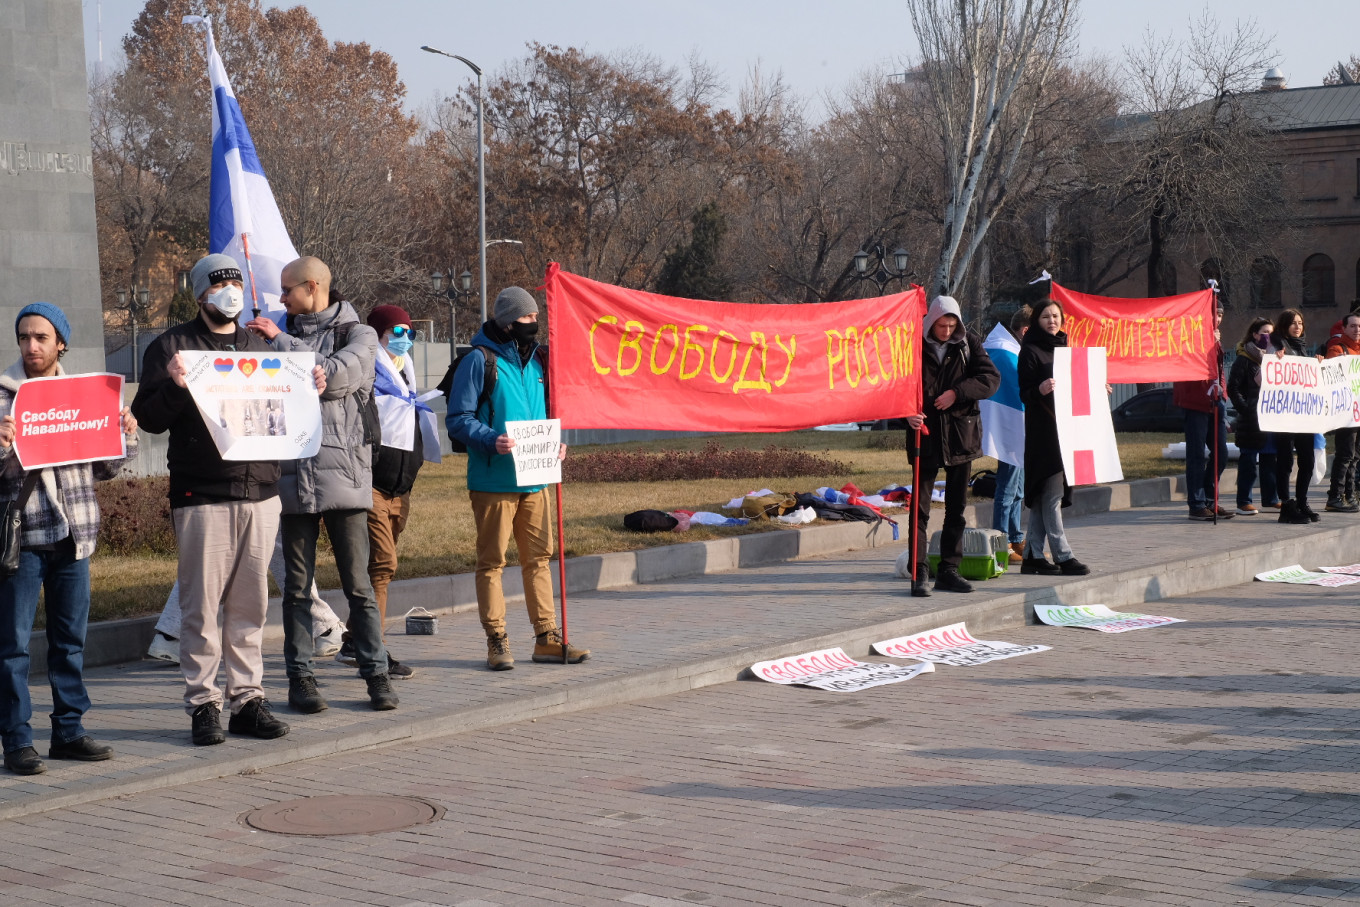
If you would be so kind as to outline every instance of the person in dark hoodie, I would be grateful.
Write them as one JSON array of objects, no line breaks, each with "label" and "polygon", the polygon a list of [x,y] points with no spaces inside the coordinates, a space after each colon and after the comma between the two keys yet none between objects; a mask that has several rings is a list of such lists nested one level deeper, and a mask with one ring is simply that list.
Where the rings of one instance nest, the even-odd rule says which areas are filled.
[{"label": "person in dark hoodie", "polygon": [[[1278,522],[1300,524],[1320,521],[1320,516],[1307,505],[1307,494],[1315,464],[1314,434],[1309,433],[1275,433],[1274,438],[1276,453],[1276,484],[1282,498],[1288,494],[1296,454],[1299,461],[1293,499],[1284,500]],[[1277,357],[1292,356],[1306,357],[1314,355],[1308,351],[1303,314],[1299,310],[1290,308],[1284,310],[1276,320],[1271,337],[1273,351]]]},{"label": "person in dark hoodie", "polygon": [[[496,297],[492,317],[472,340],[473,351],[457,365],[450,392],[445,428],[467,447],[467,484],[477,530],[476,587],[480,619],[488,641],[487,668],[499,671],[514,668],[505,625],[505,603],[501,581],[509,541],[514,538],[518,551],[528,612],[536,638],[532,661],[544,663],[577,663],[589,657],[590,652],[565,643],[555,618],[549,563],[553,548],[548,495],[543,485],[519,486],[511,452],[517,442],[506,433],[505,422],[546,419],[546,367],[538,345],[538,306],[531,293],[519,287],[508,287]],[[487,397],[482,396],[490,364],[495,366],[496,383]],[[559,459],[565,456],[564,444],[558,451]]]},{"label": "person in dark hoodie", "polygon": [[[1333,433],[1335,451],[1328,499],[1325,506],[1325,511],[1349,513],[1360,512],[1360,504],[1357,500],[1356,487],[1357,464],[1360,460],[1360,453],[1357,449],[1358,428],[1340,428]],[[1326,346],[1325,355],[1327,359],[1360,354],[1360,311],[1348,313],[1341,321],[1341,331],[1330,338]]]},{"label": "person in dark hoodie", "polygon": [[[913,476],[918,541],[912,595],[927,596],[927,534],[931,505],[931,493],[939,470],[944,469],[946,486],[945,514],[940,545],[940,564],[935,584],[935,590],[964,593],[973,591],[970,583],[960,575],[968,482],[972,461],[981,455],[982,431],[978,401],[991,397],[1000,386],[1000,375],[983,346],[982,339],[964,328],[958,303],[951,297],[941,296],[932,301],[924,321],[922,355],[923,415],[908,417],[912,430],[926,426],[921,438],[920,473]],[[910,444],[915,433],[907,432]]]},{"label": "person in dark hoodie", "polygon": [[1252,502],[1252,489],[1257,477],[1259,464],[1262,504],[1264,508],[1279,508],[1275,484],[1275,455],[1266,435],[1260,430],[1257,411],[1261,379],[1260,375],[1262,356],[1271,349],[1270,338],[1273,326],[1268,318],[1258,316],[1253,318],[1242,341],[1238,346],[1228,379],[1228,393],[1238,414],[1235,432],[1235,441],[1239,451],[1237,483],[1237,515],[1254,516],[1260,512]]},{"label": "person in dark hoodie", "polygon": [[[1067,345],[1067,336],[1062,330],[1064,314],[1061,304],[1051,299],[1044,299],[1033,306],[1030,327],[1023,338],[1017,366],[1021,400],[1025,405],[1025,503],[1031,512],[1026,537],[1026,551],[1021,567],[1022,574],[1053,575],[1087,575],[1091,570],[1074,556],[1065,534],[1060,508],[1071,506],[1071,489],[1066,482],[1053,397],[1055,384],[1053,376],[1054,349]],[[1048,561],[1043,552],[1046,539],[1056,563]]]}]

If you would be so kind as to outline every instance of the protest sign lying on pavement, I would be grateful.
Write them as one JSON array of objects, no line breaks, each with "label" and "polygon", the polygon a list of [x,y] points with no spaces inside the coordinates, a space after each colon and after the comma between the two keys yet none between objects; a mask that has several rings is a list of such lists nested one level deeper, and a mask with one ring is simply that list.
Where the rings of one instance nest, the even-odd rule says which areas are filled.
[{"label": "protest sign lying on pavement", "polygon": [[1360,564],[1352,564],[1352,565],[1329,567],[1320,567],[1319,570],[1331,574],[1340,574],[1356,576],[1360,576]]},{"label": "protest sign lying on pavement", "polygon": [[561,421],[556,419],[540,420],[506,421],[504,431],[516,442],[511,451],[516,473],[516,484],[522,486],[561,484],[561,461],[558,457],[560,442]]},{"label": "protest sign lying on pavement", "polygon": [[125,438],[120,421],[123,379],[114,373],[31,378],[20,384],[14,400],[11,413],[15,421],[14,449],[23,470],[124,457],[126,453]]},{"label": "protest sign lying on pavement", "polygon": [[322,431],[319,398],[311,372],[317,360],[314,353],[237,354],[225,356],[208,352],[181,350],[186,370],[186,383],[223,460],[286,460],[312,457],[320,450]]},{"label": "protest sign lying on pavement", "polygon": [[1261,573],[1255,576],[1256,581],[1314,585],[1330,587],[1342,586],[1360,582],[1360,575],[1351,574],[1353,569],[1360,574],[1360,565],[1336,568],[1321,568],[1322,572],[1308,571],[1297,564],[1275,570]]},{"label": "protest sign lying on pavement", "polygon": [[1021,645],[998,641],[985,641],[974,638],[967,630],[964,621],[943,627],[872,644],[872,649],[880,655],[914,659],[957,666],[968,666],[1048,650],[1052,647],[1042,645]]},{"label": "protest sign lying on pavement", "polygon": [[1108,633],[1117,633],[1175,623],[1185,621],[1178,618],[1124,612],[1116,613],[1104,605],[1068,606],[1035,605],[1035,613],[1037,620],[1049,625],[1091,629]]},{"label": "protest sign lying on pavement", "polygon": [[835,692],[852,692],[875,686],[909,680],[921,674],[934,671],[934,666],[929,662],[908,666],[878,663],[863,663],[850,658],[841,648],[837,647],[755,664],[750,669],[757,677],[774,683],[804,685]]}]

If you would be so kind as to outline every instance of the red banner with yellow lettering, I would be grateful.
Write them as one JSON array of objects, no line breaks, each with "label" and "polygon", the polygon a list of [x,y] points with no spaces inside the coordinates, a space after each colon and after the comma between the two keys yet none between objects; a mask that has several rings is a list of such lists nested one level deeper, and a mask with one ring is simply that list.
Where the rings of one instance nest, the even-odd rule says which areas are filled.
[{"label": "red banner with yellow lettering", "polygon": [[1049,295],[1064,308],[1063,328],[1071,347],[1104,347],[1107,352],[1107,380],[1111,383],[1149,383],[1210,380],[1216,378],[1214,323],[1215,300],[1212,290],[1159,298],[1126,299],[1091,295],[1069,290],[1053,282]]},{"label": "red banner with yellow lettering", "polygon": [[553,262],[546,276],[550,355],[550,398],[564,427],[726,431],[784,431],[827,424],[909,416],[920,412],[920,332],[926,306],[921,288],[890,296],[842,302],[792,305],[746,304],[689,300],[611,286],[566,272]]}]

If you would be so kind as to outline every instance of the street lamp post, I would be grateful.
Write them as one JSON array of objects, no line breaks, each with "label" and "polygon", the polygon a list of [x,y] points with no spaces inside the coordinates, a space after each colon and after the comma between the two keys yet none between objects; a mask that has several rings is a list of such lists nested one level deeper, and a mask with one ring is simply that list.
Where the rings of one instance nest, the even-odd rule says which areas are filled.
[{"label": "street lamp post", "polygon": [[138,362],[139,354],[137,336],[137,320],[139,312],[147,310],[149,306],[149,289],[146,287],[134,288],[131,294],[125,289],[120,289],[116,291],[119,307],[128,309],[130,327],[131,377],[131,383],[138,383]]},{"label": "street lamp post", "polygon": [[912,274],[908,267],[909,263],[909,254],[901,246],[891,253],[891,266],[888,261],[889,257],[882,244],[875,244],[873,248],[873,256],[861,248],[852,258],[854,270],[850,277],[857,281],[871,281],[878,289],[878,295],[883,295],[888,285],[895,280],[908,281]]},{"label": "street lamp post", "polygon": [[425,45],[420,48],[424,51],[458,60],[466,65],[475,73],[477,82],[477,118],[476,127],[478,198],[480,307],[482,324],[487,320],[486,250],[487,246],[486,233],[484,155],[484,133],[483,122],[484,110],[482,69],[466,58]]},{"label": "street lamp post", "polygon": [[450,364],[456,359],[456,325],[455,302],[461,298],[468,299],[472,294],[471,289],[472,273],[466,270],[459,276],[461,292],[453,282],[453,271],[450,267],[448,275],[448,288],[444,287],[445,275],[437,270],[430,275],[433,295],[445,297],[448,301],[449,309],[449,330]]}]

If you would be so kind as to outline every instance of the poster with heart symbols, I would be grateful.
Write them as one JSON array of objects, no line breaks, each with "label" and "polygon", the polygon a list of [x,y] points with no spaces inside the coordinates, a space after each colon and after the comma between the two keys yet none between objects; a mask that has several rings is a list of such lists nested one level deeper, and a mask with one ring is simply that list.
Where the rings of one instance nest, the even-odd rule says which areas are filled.
[{"label": "poster with heart symbols", "polygon": [[180,351],[187,370],[186,384],[223,460],[280,460],[309,458],[320,450],[322,427],[319,400],[311,370],[317,362],[313,353],[246,353],[227,355],[198,351]]}]

